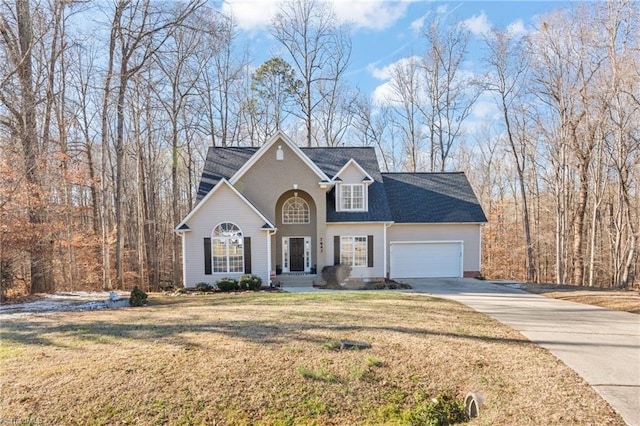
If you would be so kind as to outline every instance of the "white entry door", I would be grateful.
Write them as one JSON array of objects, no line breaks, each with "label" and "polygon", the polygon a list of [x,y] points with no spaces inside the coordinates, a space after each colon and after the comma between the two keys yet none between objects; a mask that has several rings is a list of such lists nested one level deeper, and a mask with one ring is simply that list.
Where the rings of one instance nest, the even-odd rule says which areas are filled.
[{"label": "white entry door", "polygon": [[311,237],[283,237],[282,243],[283,267],[283,272],[311,272]]}]

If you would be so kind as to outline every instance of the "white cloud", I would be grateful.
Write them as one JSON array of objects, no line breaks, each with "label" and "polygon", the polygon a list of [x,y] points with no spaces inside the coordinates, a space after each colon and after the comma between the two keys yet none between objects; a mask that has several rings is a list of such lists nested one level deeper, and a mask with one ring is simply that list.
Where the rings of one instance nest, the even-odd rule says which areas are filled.
[{"label": "white cloud", "polygon": [[221,11],[227,15],[233,15],[239,28],[246,30],[255,30],[267,27],[278,10],[278,5],[276,2],[255,0],[224,0]]},{"label": "white cloud", "polygon": [[429,14],[428,12],[427,14],[426,14],[411,22],[410,27],[410,28],[414,34],[419,34],[422,29],[424,25],[424,23]]},{"label": "white cloud", "polygon": [[513,36],[519,36],[523,35],[527,33],[527,31],[522,20],[518,19],[507,26],[506,31]]},{"label": "white cloud", "polygon": [[[398,0],[394,1],[382,0],[352,0],[348,1],[340,0],[320,0],[324,2],[331,4],[339,21],[345,23],[351,23],[356,28],[362,28],[380,30],[388,28],[405,15],[409,4],[416,0]],[[246,30],[256,30],[265,29],[278,11],[279,3],[271,0],[224,0],[221,11],[226,14],[233,14],[239,28]]]},{"label": "white cloud", "polygon": [[486,35],[491,29],[492,25],[484,11],[481,11],[480,15],[475,15],[463,21],[462,20],[462,25],[466,27],[470,32],[476,35]]},{"label": "white cloud", "polygon": [[399,67],[404,68],[420,61],[422,59],[416,55],[408,57],[402,58],[389,65],[379,68],[374,64],[370,64],[367,68],[371,75],[375,78],[382,80],[388,80],[392,78],[392,73],[393,69]]},{"label": "white cloud", "polygon": [[474,105],[471,114],[474,118],[481,120],[492,120],[499,116],[499,111],[497,106],[495,102],[490,100],[478,100]]},{"label": "white cloud", "polygon": [[394,98],[394,91],[391,85],[391,82],[388,81],[376,87],[371,96],[373,104],[377,106],[387,106],[391,104],[390,100]]},{"label": "white cloud", "polygon": [[342,0],[325,0],[332,4],[339,20],[343,22],[348,22],[352,24],[357,28],[362,28],[380,30],[388,28],[394,25],[396,21],[404,16],[411,1],[407,0],[396,1],[380,0],[369,0],[365,1],[359,0],[352,0],[348,1]]}]

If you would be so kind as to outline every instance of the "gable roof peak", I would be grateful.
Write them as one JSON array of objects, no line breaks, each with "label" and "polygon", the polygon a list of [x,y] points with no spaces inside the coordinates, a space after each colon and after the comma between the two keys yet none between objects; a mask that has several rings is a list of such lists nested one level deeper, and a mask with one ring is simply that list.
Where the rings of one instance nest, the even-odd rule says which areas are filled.
[{"label": "gable roof peak", "polygon": [[364,177],[362,182],[372,182],[375,180],[371,176],[355,159],[351,158],[335,175],[333,178],[333,181],[341,180],[340,175],[351,165],[357,168]]},{"label": "gable roof peak", "polygon": [[279,129],[275,134],[256,151],[236,172],[229,180],[231,184],[235,184],[273,145],[280,141],[291,149],[321,180],[331,181],[329,177],[289,138]]},{"label": "gable roof peak", "polygon": [[207,194],[184,218],[174,229],[174,231],[183,231],[190,230],[187,223],[203,205],[205,205],[207,200],[222,187],[225,186],[229,188],[235,195],[252,209],[257,216],[264,220],[266,225],[268,225],[272,228],[276,228],[262,212],[261,212],[225,178],[222,178]]}]

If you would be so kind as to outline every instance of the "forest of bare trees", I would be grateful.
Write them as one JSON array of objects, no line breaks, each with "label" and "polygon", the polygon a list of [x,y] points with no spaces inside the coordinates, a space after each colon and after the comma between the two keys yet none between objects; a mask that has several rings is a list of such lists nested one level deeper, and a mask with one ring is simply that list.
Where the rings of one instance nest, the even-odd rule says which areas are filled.
[{"label": "forest of bare trees", "polygon": [[[184,1],[116,0],[107,3],[60,0],[19,0],[0,3],[0,275],[3,295],[71,290],[131,289],[135,284],[149,291],[171,283],[180,285],[181,250],[173,228],[193,206],[199,178],[208,146],[259,146],[280,128],[302,146],[366,145],[376,147],[383,171],[466,171],[490,221],[483,229],[483,272],[486,277],[606,287],[638,287],[640,278],[640,5],[627,0],[580,4],[539,17],[539,26],[523,34],[497,27],[483,37],[481,73],[471,73],[463,66],[469,55],[471,33],[458,21],[433,14],[423,28],[421,49],[391,66],[387,97],[381,99],[360,91],[345,76],[351,56],[350,28],[335,17],[328,3],[311,0],[284,0],[272,23],[271,33],[283,52],[256,67],[248,43],[239,36],[234,20],[205,0]],[[494,104],[496,113],[480,125],[469,126],[469,115],[480,100]]]}]

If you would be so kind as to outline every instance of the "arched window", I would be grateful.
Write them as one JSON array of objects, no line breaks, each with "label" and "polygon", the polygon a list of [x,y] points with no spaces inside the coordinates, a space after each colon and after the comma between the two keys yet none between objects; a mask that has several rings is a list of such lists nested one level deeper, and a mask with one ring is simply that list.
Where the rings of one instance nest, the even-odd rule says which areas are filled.
[{"label": "arched window", "polygon": [[244,258],[243,235],[241,230],[236,224],[225,222],[216,226],[213,231],[212,238],[212,245],[213,273],[219,273],[244,272]]},{"label": "arched window", "polygon": [[305,200],[299,197],[295,196],[285,201],[282,208],[282,224],[306,224],[310,223],[310,211],[309,206]]}]

